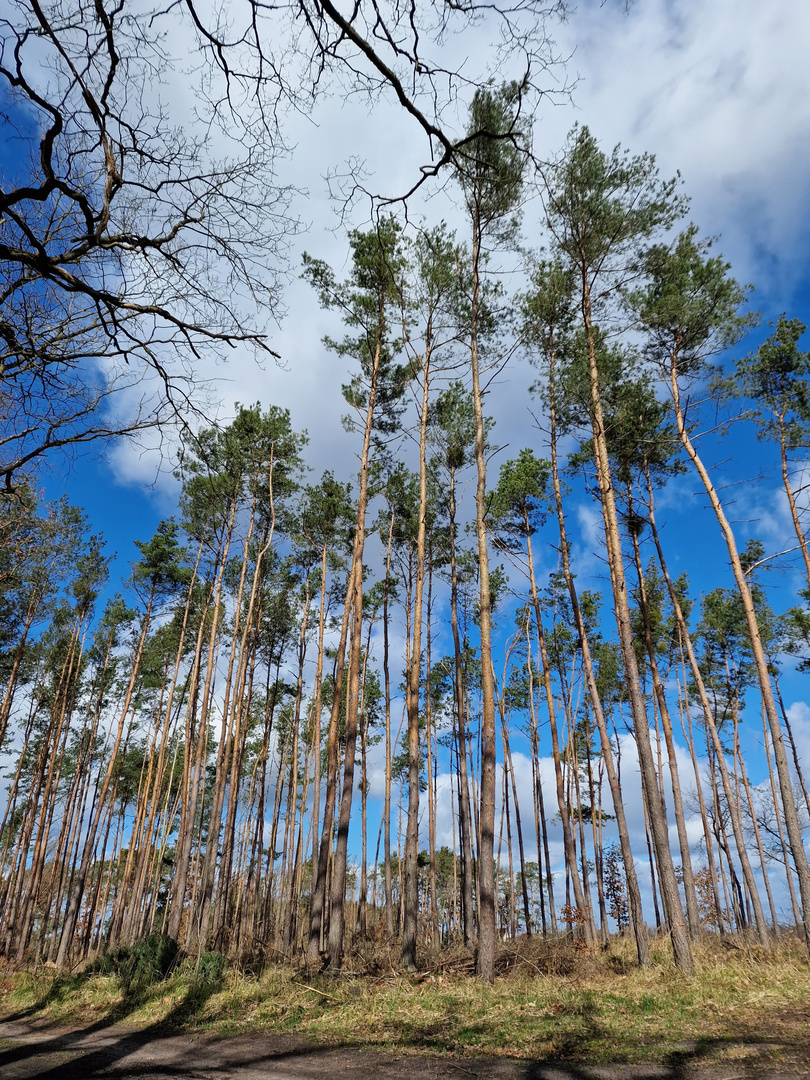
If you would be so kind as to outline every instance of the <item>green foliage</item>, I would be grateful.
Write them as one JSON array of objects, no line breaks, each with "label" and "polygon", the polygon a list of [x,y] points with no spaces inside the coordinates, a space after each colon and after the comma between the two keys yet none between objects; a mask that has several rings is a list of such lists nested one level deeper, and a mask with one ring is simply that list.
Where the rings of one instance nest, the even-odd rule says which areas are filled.
[{"label": "green foliage", "polygon": [[805,449],[810,441],[810,352],[799,352],[798,341],[807,328],[799,319],[789,320],[783,315],[778,321],[774,333],[752,354],[738,362],[736,374],[738,391],[753,402],[751,414],[757,424],[759,439],[784,440],[786,450]]},{"label": "green foliage", "polygon": [[39,622],[53,617],[64,599],[72,596],[81,615],[89,614],[106,579],[108,560],[102,555],[103,539],[88,535],[89,523],[85,513],[62,498],[50,504],[41,504],[30,487],[22,487],[13,499],[0,499],[0,664],[0,675],[4,681],[9,676],[5,672],[11,654],[5,650],[20,643],[21,634],[29,632],[34,614]]},{"label": "green foliage", "polygon": [[121,947],[107,953],[92,966],[99,974],[116,975],[127,990],[142,989],[164,980],[170,975],[176,966],[180,957],[180,950],[177,942],[166,935],[152,934],[130,947]]},{"label": "green foliage", "polygon": [[[647,612],[647,623],[654,650],[658,656],[667,656],[671,650],[677,650],[679,638],[676,621],[670,607],[668,590],[663,576],[658,569],[655,559],[651,557],[644,572],[644,588]],[[633,590],[635,605],[631,612],[636,652],[640,666],[647,663],[644,621],[641,608],[641,590],[637,584]]]},{"label": "green foliage", "polygon": [[411,272],[408,283],[407,298],[408,331],[404,339],[414,368],[418,373],[428,355],[435,371],[437,350],[453,342],[468,320],[468,305],[465,285],[469,256],[463,247],[456,243],[454,235],[443,222],[435,228],[421,230],[412,246]]},{"label": "green foliage", "polygon": [[228,426],[206,428],[187,438],[182,446],[177,474],[184,480],[181,501],[184,527],[189,535],[212,542],[220,540],[229,526],[234,506],[254,499],[265,530],[272,515],[284,519],[287,501],[297,489],[299,474],[303,466],[301,453],[308,440],[305,432],[293,432],[289,411],[275,406],[263,410],[259,402],[249,407],[238,405],[235,418]]},{"label": "green foliage", "polygon": [[[623,486],[630,484],[640,473],[642,478],[649,472],[651,482],[661,484],[674,475],[685,472],[685,465],[675,456],[680,448],[674,428],[667,420],[667,408],[657,400],[654,390],[647,377],[637,378],[631,367],[629,374],[618,361],[616,377],[611,378],[602,396],[603,423],[612,466],[617,482]],[[571,466],[593,468],[593,447],[590,438],[581,444],[578,452],[569,459]],[[604,375],[604,365],[600,364],[600,370]]]},{"label": "green foliage", "polygon": [[474,460],[475,424],[472,396],[461,381],[453,381],[449,387],[435,398],[430,407],[429,428],[430,443],[437,448],[444,468],[455,471],[471,465]]},{"label": "green foliage", "polygon": [[209,951],[201,954],[195,966],[195,974],[198,981],[215,984],[221,982],[225,974],[227,966],[225,959],[219,951]]},{"label": "green foliage", "polygon": [[115,649],[120,643],[121,637],[126,627],[132,623],[136,617],[136,611],[128,606],[120,593],[116,593],[106,604],[101,618],[97,624],[90,652],[91,658],[97,662],[103,662],[106,651]]},{"label": "green foliage", "polygon": [[727,274],[731,266],[719,256],[709,257],[711,241],[700,241],[696,226],[690,226],[670,245],[655,245],[644,256],[640,265],[648,279],[644,287],[626,294],[626,303],[646,335],[645,355],[653,362],[664,365],[667,370],[672,363],[678,376],[698,376],[704,371],[707,359],[737,343],[758,319],[756,313],[738,314],[751,288],[741,286]]},{"label": "green foliage", "polygon": [[554,260],[542,260],[534,262],[529,268],[530,290],[518,298],[523,339],[548,361],[564,345],[573,325],[575,314],[574,294],[576,281],[571,268],[558,258]]},{"label": "green foliage", "polygon": [[798,658],[797,669],[801,672],[810,672],[810,590],[803,590],[799,593],[804,602],[804,606],[792,606],[780,619],[778,625],[778,637],[781,650],[788,654]]},{"label": "green foliage", "polygon": [[[716,588],[702,598],[701,617],[696,636],[701,648],[698,660],[706,688],[712,701],[715,721],[719,727],[739,709],[745,690],[753,683],[755,676],[750,638],[742,602],[737,589]],[[763,599],[755,588],[755,602]],[[763,637],[767,639],[763,623]]]},{"label": "green foliage", "polygon": [[591,304],[597,304],[611,293],[625,286],[641,272],[647,241],[657,231],[668,228],[686,210],[686,199],[675,194],[680,179],[660,180],[654,157],[648,154],[632,156],[618,146],[609,154],[602,151],[586,126],[572,129],[560,160],[548,178],[547,205],[549,225],[558,249],[568,266],[576,267],[589,289]]},{"label": "green foliage", "polygon": [[[303,254],[304,275],[317,293],[322,307],[341,311],[345,325],[360,332],[339,342],[329,338],[324,339],[325,345],[339,356],[353,358],[359,363],[359,370],[343,388],[344,397],[351,407],[361,413],[366,410],[373,390],[376,430],[389,435],[397,430],[403,405],[402,396],[410,373],[410,365],[394,362],[402,343],[392,329],[391,309],[402,311],[405,304],[406,247],[399,224],[391,216],[381,219],[377,228],[365,232],[357,230],[350,233],[349,241],[352,253],[352,269],[348,281],[338,282],[332,269],[324,262]],[[355,420],[348,416],[344,422],[352,430]]]},{"label": "green foliage", "polygon": [[326,545],[330,550],[334,562],[340,549],[350,550],[355,522],[355,514],[351,498],[351,484],[338,482],[330,470],[323,473],[319,484],[306,486],[303,490],[298,510],[296,531],[302,540],[316,549],[319,555]]},{"label": "green foliage", "polygon": [[523,83],[511,82],[494,89],[490,86],[477,89],[471,102],[466,133],[458,145],[454,163],[457,181],[460,185],[475,233],[489,233],[502,242],[513,236],[518,222],[512,213],[522,194],[524,168],[530,144],[530,123],[522,113]]},{"label": "green foliage", "polygon": [[630,927],[629,912],[621,853],[618,845],[614,843],[606,847],[604,855],[604,887],[608,913],[615,921],[619,934]]},{"label": "green foliage", "polygon": [[592,658],[595,668],[595,675],[597,690],[604,709],[608,710],[617,704],[627,700],[627,689],[619,644],[614,640],[605,640],[598,636],[589,635]]},{"label": "green foliage", "polygon": [[[589,335],[582,328],[570,335],[560,352],[556,370],[554,391],[558,433],[562,434],[592,427],[593,402],[591,392],[591,375],[589,361],[589,337],[596,361],[599,392],[606,430],[606,437],[621,427],[612,421],[613,413],[619,413],[627,385],[639,380],[639,366],[637,353],[625,345],[609,340],[600,326],[594,324]],[[583,445],[582,457],[593,449],[591,442],[587,441]],[[574,464],[582,465],[573,457]]]},{"label": "green foliage", "polygon": [[140,560],[133,565],[132,579],[136,589],[140,587],[144,589],[150,602],[168,597],[190,581],[191,571],[181,563],[186,556],[186,551],[178,542],[179,525],[172,519],[161,521],[154,535],[148,542],[134,541],[141,555]]},{"label": "green foliage", "polygon": [[83,615],[92,611],[101,589],[107,584],[110,557],[103,556],[102,549],[105,542],[101,536],[91,536],[85,549],[79,553],[75,563],[76,569],[76,577],[71,586],[71,592],[76,600],[78,609]]},{"label": "green foliage", "polygon": [[489,493],[488,512],[488,522],[505,546],[510,547],[536,532],[545,518],[549,496],[548,488],[551,471],[549,462],[537,458],[531,449],[523,448],[517,459],[505,462],[500,471],[497,486]]}]

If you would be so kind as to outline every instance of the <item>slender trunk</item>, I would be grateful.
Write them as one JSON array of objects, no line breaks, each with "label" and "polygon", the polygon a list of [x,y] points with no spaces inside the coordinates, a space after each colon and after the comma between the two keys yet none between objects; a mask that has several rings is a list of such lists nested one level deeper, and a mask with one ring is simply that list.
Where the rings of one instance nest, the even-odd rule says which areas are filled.
[{"label": "slender trunk", "polygon": [[745,792],[755,837],[762,874],[770,911],[772,928],[774,935],[778,935],[779,930],[778,919],[770,884],[765,854],[757,819],[755,805],[738,742],[735,738],[736,752],[740,766],[742,783]]},{"label": "slender trunk", "polygon": [[[287,954],[293,937],[295,920],[295,888],[296,868],[294,860],[294,842],[298,803],[299,736],[301,719],[301,705],[303,697],[304,669],[306,658],[306,640],[310,599],[309,590],[309,574],[307,572],[298,648],[298,668],[296,682],[296,694],[292,722],[293,726],[291,758],[291,774],[287,802],[282,870],[280,878],[280,891],[286,905],[281,923],[277,928],[277,937],[281,940],[282,951]],[[285,880],[284,862],[289,864],[288,880]],[[301,819],[304,815],[304,801],[301,805]]]},{"label": "slender trunk", "polygon": [[669,842],[667,824],[658,788],[650,741],[649,724],[634,646],[621,543],[602,407],[599,370],[596,353],[595,334],[591,319],[591,303],[587,264],[583,259],[581,279],[582,312],[586,339],[590,380],[590,402],[594,453],[603,519],[608,562],[614,601],[614,609],[641,771],[648,800],[648,809],[662,895],[676,966],[686,973],[693,973],[694,966],[688,930],[681,905]]},{"label": "slender trunk", "polygon": [[383,666],[385,709],[385,789],[383,814],[384,836],[384,880],[386,928],[389,937],[395,934],[395,923],[393,897],[393,885],[391,861],[391,793],[392,771],[391,718],[391,698],[389,652],[389,600],[391,576],[391,555],[395,512],[392,506],[389,525],[386,551],[385,576],[383,594]]},{"label": "slender trunk", "polygon": [[651,889],[656,926],[656,930],[660,930],[662,923],[659,906],[657,886],[656,883],[656,867],[650,835],[649,822],[649,818],[644,780],[642,775],[643,808],[644,812],[645,834],[650,871],[650,879]]},{"label": "slender trunk", "polygon": [[495,706],[492,667],[492,614],[486,518],[486,468],[485,427],[482,404],[483,398],[479,367],[479,325],[481,239],[484,232],[477,212],[473,224],[472,259],[472,291],[470,315],[470,353],[472,380],[472,393],[475,422],[475,456],[477,477],[475,498],[479,580],[479,619],[482,696],[480,790],[478,867],[479,884],[478,899],[478,949],[476,972],[479,977],[489,982],[493,982],[496,950],[496,912],[494,851],[496,764]]},{"label": "slender trunk", "polygon": [[338,726],[340,714],[341,693],[352,593],[355,568],[354,563],[350,571],[346,602],[343,613],[333,681],[333,697],[327,739],[327,769],[324,812],[317,866],[313,865],[313,881],[311,897],[309,935],[307,950],[307,966],[312,969],[320,964],[321,941],[325,927],[324,920],[327,882],[336,799],[338,760]]},{"label": "slender trunk", "polygon": [[778,677],[776,673],[776,664],[771,664],[774,671],[773,679],[774,687],[782,718],[784,722],[792,754],[793,763],[809,816],[810,814],[810,797],[799,759],[795,741],[793,737],[792,727],[782,696]]},{"label": "slender trunk", "polygon": [[789,476],[787,452],[787,441],[788,435],[784,420],[784,415],[777,417],[779,429],[780,460],[783,484],[788,501],[792,521],[804,562],[808,588],[810,588],[810,548],[801,524],[794,494]]},{"label": "slender trunk", "polygon": [[[348,839],[353,791],[360,688],[363,608],[362,577],[368,485],[369,454],[381,358],[382,334],[384,323],[384,298],[379,303],[377,342],[373,358],[360,465],[358,503],[352,557],[352,566],[346,600],[346,612],[352,612],[352,630],[350,640],[347,685],[344,769],[336,847],[332,871],[332,884],[330,900],[329,948],[330,963],[337,969],[341,967],[344,942],[345,916],[344,912]],[[340,695],[339,683],[335,692]]]},{"label": "slender trunk", "polygon": [[[522,825],[517,788],[512,761],[511,748],[507,730],[504,726],[503,732],[505,764],[509,771],[510,777],[518,840],[521,886],[527,938],[532,936],[532,924],[529,901]],[[540,864],[539,845],[538,847],[538,865]]]},{"label": "slender trunk", "polygon": [[769,946],[770,940],[753,873],[748,855],[737,801],[733,792],[724,753],[703,678],[694,651],[688,627],[678,597],[667,568],[660,545],[660,541],[655,523],[654,508],[650,480],[648,476],[649,509],[651,529],[659,560],[669,593],[670,599],[682,642],[686,650],[693,678],[700,698],[707,732],[710,736],[731,819],[732,828],[744,877],[753,901],[757,931],[761,944]]},{"label": "slender trunk", "polygon": [[405,843],[402,955],[402,963],[406,970],[415,970],[419,899],[418,895],[418,833],[420,769],[421,763],[419,717],[422,612],[425,571],[425,553],[427,498],[427,459],[426,455],[430,370],[431,329],[429,322],[426,347],[422,370],[422,394],[419,443],[419,492],[412,642],[407,689],[408,729],[408,810]]},{"label": "slender trunk", "polygon": [[[569,546],[563,505],[557,453],[555,358],[552,340],[549,367],[549,402],[550,448],[552,468],[552,482],[559,535],[561,564],[581,649],[583,666],[591,705],[596,722],[616,819],[627,885],[629,906],[631,915],[639,965],[646,966],[651,962],[639,887],[630,842],[621,789],[613,757],[613,752],[595,677],[587,632],[582,616],[573,573],[570,565]],[[532,592],[538,626],[540,625],[540,613],[533,573],[533,562],[529,562],[532,573]]]},{"label": "slender trunk", "polygon": [[[671,720],[658,664],[656,646],[653,640],[645,579],[643,571],[637,532],[631,531],[633,554],[639,586],[639,605],[641,613],[645,645],[653,684],[653,688],[664,733],[673,798],[676,827],[678,835],[689,929],[692,939],[696,939],[699,933],[699,917],[690,850],[686,829],[685,816]],[[628,482],[627,488],[628,508],[633,513],[632,491]]]},{"label": "slender trunk", "polygon": [[733,572],[745,614],[759,686],[769,723],[788,839],[799,882],[805,945],[810,954],[810,865],[803,845],[801,825],[799,821],[781,727],[774,697],[767,660],[761,638],[754,605],[738,552],[733,532],[708,471],[694,447],[688,432],[678,384],[678,354],[674,353],[670,367],[670,382],[678,434],[689,459],[697,470],[713,508],[725,540]]},{"label": "slender trunk", "polygon": [[784,834],[780,812],[777,789],[771,757],[767,724],[767,717],[763,706],[762,712],[763,728],[763,738],[767,761],[777,829],[784,860],[786,879],[791,902],[797,936],[802,937],[802,925],[801,914],[795,893],[791,872],[788,848]]},{"label": "slender trunk", "polygon": [[597,897],[600,915],[600,937],[603,945],[607,945],[609,938],[603,876],[600,837],[601,807],[597,807],[596,789],[594,779],[590,739],[591,733],[588,726],[587,706],[586,709],[586,740],[585,745],[589,795],[591,811],[590,813],[593,843],[594,861],[597,889]]},{"label": "slender trunk", "polygon": [[429,862],[430,918],[434,946],[440,946],[439,919],[437,899],[436,834],[437,776],[437,750],[434,758],[433,718],[432,711],[431,656],[432,570],[432,552],[428,573],[428,596],[427,600],[425,700],[427,785],[428,801],[428,838]]},{"label": "slender trunk", "polygon": [[[679,686],[679,707],[681,718],[681,726],[690,754],[695,780],[695,788],[697,795],[706,848],[707,866],[715,910],[720,913],[722,908],[710,826],[693,734],[690,705],[687,691],[686,660],[681,631],[679,627],[679,649],[681,658],[682,682]],[[719,917],[718,931],[722,939],[725,932],[724,921]]]},{"label": "slender trunk", "polygon": [[[47,727],[38,756],[29,793],[29,804],[18,849],[16,883],[8,909],[4,912],[7,954],[15,946],[17,963],[21,963],[32,931],[36,904],[41,883],[54,807],[53,803],[60,778],[69,726],[73,687],[77,670],[77,653],[84,617],[77,612],[70,634],[65,655],[56,684]],[[34,838],[30,869],[26,870],[32,838]]]},{"label": "slender trunk", "polygon": [[368,721],[365,702],[366,682],[374,618],[372,613],[368,627],[363,664],[363,672],[361,684],[360,714],[359,731],[361,746],[361,858],[357,916],[357,935],[361,938],[367,937],[367,802],[368,787],[367,776],[367,747]]},{"label": "slender trunk", "polygon": [[[231,777],[234,749],[234,724],[238,725],[241,713],[238,691],[234,691],[234,665],[237,669],[237,684],[241,677],[245,643],[251,620],[245,615],[243,624],[242,603],[256,513],[257,495],[254,491],[249,522],[244,540],[240,574],[234,602],[235,617],[224,687],[224,700],[222,706],[222,719],[217,751],[212,802],[210,810],[206,845],[195,903],[191,911],[190,922],[197,936],[199,948],[203,948],[209,937],[209,924],[223,823],[222,817],[226,791],[230,785],[231,796],[238,785],[238,777]],[[252,605],[261,558],[257,558],[251,600]],[[234,507],[238,500],[238,490],[233,495]]]},{"label": "slender trunk", "polygon": [[[225,922],[231,874],[235,826],[242,766],[247,729],[246,719],[250,711],[251,691],[245,692],[247,673],[250,669],[250,689],[252,690],[253,674],[256,656],[259,615],[256,608],[264,560],[274,541],[276,519],[274,493],[275,446],[272,446],[268,465],[267,494],[269,509],[269,521],[263,541],[256,555],[250,594],[239,646],[236,690],[233,696],[231,728],[229,735],[230,753],[227,766],[230,776],[228,802],[225,821],[218,895],[211,932],[214,942],[219,943]],[[296,699],[296,718],[300,716],[301,680],[300,673]],[[230,662],[229,675],[226,685],[226,710],[230,686]],[[236,605],[241,605],[242,585],[241,581]],[[218,833],[222,805],[215,819]],[[304,634],[306,627],[306,611],[303,623]],[[247,534],[250,538],[252,527]]]},{"label": "slender trunk", "polygon": [[320,820],[321,752],[322,735],[321,724],[323,677],[324,645],[326,606],[326,591],[328,542],[324,541],[321,551],[321,572],[318,635],[318,647],[314,685],[314,701],[312,715],[312,738],[314,749],[313,802],[311,818],[312,826],[311,875],[311,891],[314,890],[317,855],[318,833],[318,824]]},{"label": "slender trunk", "polygon": [[[539,736],[534,691],[534,672],[531,655],[530,619],[527,613],[526,626],[527,651],[528,696],[530,713],[530,730],[533,776],[533,801],[538,858],[538,881],[542,931],[545,938],[547,930],[544,883],[548,886],[549,898],[550,920],[552,931],[556,934],[557,927],[553,888],[553,875],[550,862],[548,834],[539,764]],[[545,857],[546,874],[543,874],[543,857]]]},{"label": "slender trunk", "polygon": [[85,884],[90,867],[98,829],[108,791],[119,765],[118,754],[136,683],[150,622],[154,593],[153,589],[149,595],[135,656],[126,691],[115,738],[107,768],[98,796],[96,809],[86,835],[81,865],[75,880],[66,912],[56,962],[60,968],[65,966],[72,941]]},{"label": "slender trunk", "polygon": [[[186,895],[200,787],[203,779],[208,730],[208,715],[215,675],[219,621],[223,605],[221,601],[223,580],[235,524],[237,501],[235,497],[231,501],[230,514],[216,558],[217,562],[215,582],[201,614],[190,681],[192,686],[186,711],[183,785],[184,797],[181,804],[181,816],[176,847],[175,871],[172,882],[168,924],[168,934],[175,939],[179,939],[181,923],[186,910]],[[201,697],[198,691],[199,675],[202,658],[205,623],[210,603],[213,612],[208,642],[206,672]],[[197,737],[193,766],[190,760],[194,719],[199,699],[200,703]],[[192,919],[186,923],[186,942],[192,929]],[[195,905],[191,904],[188,910],[193,911]]]},{"label": "slender trunk", "polygon": [[448,507],[449,517],[449,546],[451,581],[451,626],[454,648],[454,680],[458,750],[459,816],[459,834],[461,854],[462,900],[462,928],[465,947],[471,946],[474,934],[473,893],[472,827],[467,766],[466,701],[463,673],[463,659],[458,624],[458,583],[455,546],[455,469],[450,466]]}]

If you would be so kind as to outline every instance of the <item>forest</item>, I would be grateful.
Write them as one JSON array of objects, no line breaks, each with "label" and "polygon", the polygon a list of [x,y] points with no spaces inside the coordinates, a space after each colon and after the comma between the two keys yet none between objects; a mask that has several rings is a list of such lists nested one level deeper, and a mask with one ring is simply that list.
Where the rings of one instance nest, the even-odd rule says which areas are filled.
[{"label": "forest", "polygon": [[[289,412],[264,402],[242,407],[231,424],[188,431],[175,464],[182,491],[177,511],[137,548],[126,593],[109,594],[103,538],[67,499],[47,504],[27,481],[2,502],[2,698],[0,726],[5,788],[0,835],[0,948],[7,963],[67,965],[163,933],[187,950],[337,969],[365,942],[394,942],[404,969],[416,969],[421,950],[461,942],[475,952],[478,975],[491,980],[499,941],[526,935],[572,936],[589,948],[617,933],[632,935],[639,965],[649,963],[651,933],[667,933],[678,969],[693,970],[692,944],[706,935],[745,934],[768,950],[783,933],[796,932],[810,949],[810,871],[803,839],[810,821],[807,780],[780,688],[781,669],[808,664],[810,560],[804,522],[802,453],[810,426],[810,355],[799,348],[804,325],[783,316],[759,349],[741,357],[753,317],[728,265],[684,218],[687,202],[649,157],[602,149],[587,127],[575,128],[552,170],[530,177],[515,86],[478,90],[469,113],[470,141],[454,177],[468,232],[461,238],[442,224],[413,230],[390,214],[348,236],[347,276],[309,255],[302,266],[315,302],[338,313],[346,336],[325,342],[346,372],[344,425],[360,462],[356,476],[306,475],[307,434],[293,430]],[[718,401],[753,430],[780,477],[795,532],[785,545],[800,586],[785,611],[771,611],[760,580],[771,557],[758,539],[741,546],[700,446]],[[672,480],[686,472],[701,485],[727,550],[729,575],[697,599],[673,561],[655,511]],[[493,464],[500,435],[487,416],[487,386],[519,350],[532,362],[536,442]],[[524,290],[510,295],[488,268],[493,254],[523,247],[518,210],[528,184],[542,183],[544,254],[527,256]],[[578,523],[570,508],[573,484],[583,484],[598,509],[605,594],[580,586],[575,558]],[[640,773],[647,850],[634,852],[625,812],[627,768]],[[739,734],[741,724],[760,724],[767,780],[752,782]],[[384,769],[383,813],[369,826],[370,757]],[[452,822],[452,843],[437,843],[440,774]],[[483,117],[504,139],[475,139]],[[531,778],[513,766],[513,747],[531,762]],[[701,822],[699,837],[686,833],[689,815]]]},{"label": "forest", "polygon": [[[418,972],[425,957],[459,949],[484,984],[493,983],[504,948],[539,938],[592,956],[621,940],[644,971],[663,942],[678,973],[691,976],[703,943],[744,942],[767,957],[788,939],[810,956],[809,767],[794,688],[810,664],[810,582],[806,455],[810,430],[810,353],[801,350],[805,324],[785,312],[761,335],[749,288],[690,217],[688,188],[660,173],[653,155],[604,146],[587,125],[575,125],[560,151],[538,150],[532,120],[558,62],[548,28],[557,4],[357,5],[351,18],[326,0],[290,4],[286,61],[271,49],[263,5],[245,0],[242,37],[193,0],[139,16],[97,0],[92,11],[20,0],[2,24],[2,129],[27,150],[5,165],[0,213],[0,955],[7,969],[72,971],[157,941],[209,965],[340,973],[383,951],[398,972]],[[309,308],[339,329],[321,343],[344,382],[339,411],[354,468],[312,469],[309,435],[270,394],[216,423],[198,399],[204,357],[247,348],[273,363],[265,321],[278,318],[293,195],[276,174],[287,147],[277,116],[316,103],[324,85],[393,102],[428,143],[430,158],[394,197],[367,190],[361,165],[332,178],[348,222],[356,199],[367,198],[366,224],[342,229],[343,260],[324,261],[315,240],[294,270],[308,287]],[[111,548],[78,498],[48,498],[39,467],[56,454],[148,432],[163,434],[177,502],[152,534],[130,536],[131,574],[120,591],[110,580]],[[189,108],[205,129],[199,140],[148,94],[170,61],[163,26],[176,15],[195,36],[202,91]],[[736,507],[737,489],[755,480],[725,478],[744,441],[747,467],[778,482],[779,541]],[[446,39],[497,19],[501,43],[476,76]],[[534,424],[522,446],[492,406],[505,379]],[[453,221],[417,217],[417,196],[440,176]],[[453,106],[464,114],[459,135],[444,123]],[[687,524],[672,509],[680,501],[696,510]]]}]

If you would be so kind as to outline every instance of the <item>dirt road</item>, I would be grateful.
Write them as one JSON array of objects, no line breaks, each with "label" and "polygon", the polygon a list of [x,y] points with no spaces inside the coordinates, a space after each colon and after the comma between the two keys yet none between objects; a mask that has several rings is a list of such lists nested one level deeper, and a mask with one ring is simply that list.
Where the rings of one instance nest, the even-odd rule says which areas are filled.
[{"label": "dirt road", "polygon": [[481,1060],[439,1058],[355,1048],[315,1046],[289,1036],[260,1033],[229,1037],[167,1033],[156,1027],[136,1030],[99,1024],[75,1030],[58,1029],[36,1021],[0,1021],[0,1076],[5,1080],[89,1080],[96,1077],[126,1080],[143,1077],[149,1080],[321,1080],[327,1078],[354,1080],[500,1080],[739,1080],[744,1077],[772,1080],[810,1075],[803,1065],[775,1059],[762,1052],[735,1060],[711,1061],[711,1047],[693,1047],[671,1057],[666,1065],[619,1066],[593,1068],[550,1060],[523,1062],[505,1059]]}]

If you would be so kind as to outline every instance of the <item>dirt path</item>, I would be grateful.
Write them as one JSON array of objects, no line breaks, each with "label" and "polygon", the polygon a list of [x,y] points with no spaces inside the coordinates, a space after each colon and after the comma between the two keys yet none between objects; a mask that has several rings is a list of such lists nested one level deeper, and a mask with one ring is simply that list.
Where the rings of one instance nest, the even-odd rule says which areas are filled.
[{"label": "dirt path", "polygon": [[540,1080],[736,1080],[746,1077],[774,1080],[810,1074],[800,1062],[776,1061],[762,1053],[737,1061],[707,1062],[704,1050],[686,1049],[666,1065],[622,1066],[592,1068],[553,1061],[522,1062],[505,1059],[480,1060],[439,1058],[355,1048],[317,1046],[286,1035],[257,1034],[225,1037],[202,1034],[168,1034],[156,1028],[133,1029],[96,1025],[72,1031],[33,1021],[0,1021],[0,1076],[5,1080],[87,1080],[95,1077],[158,1080],[320,1080],[325,1077],[352,1080]]}]

